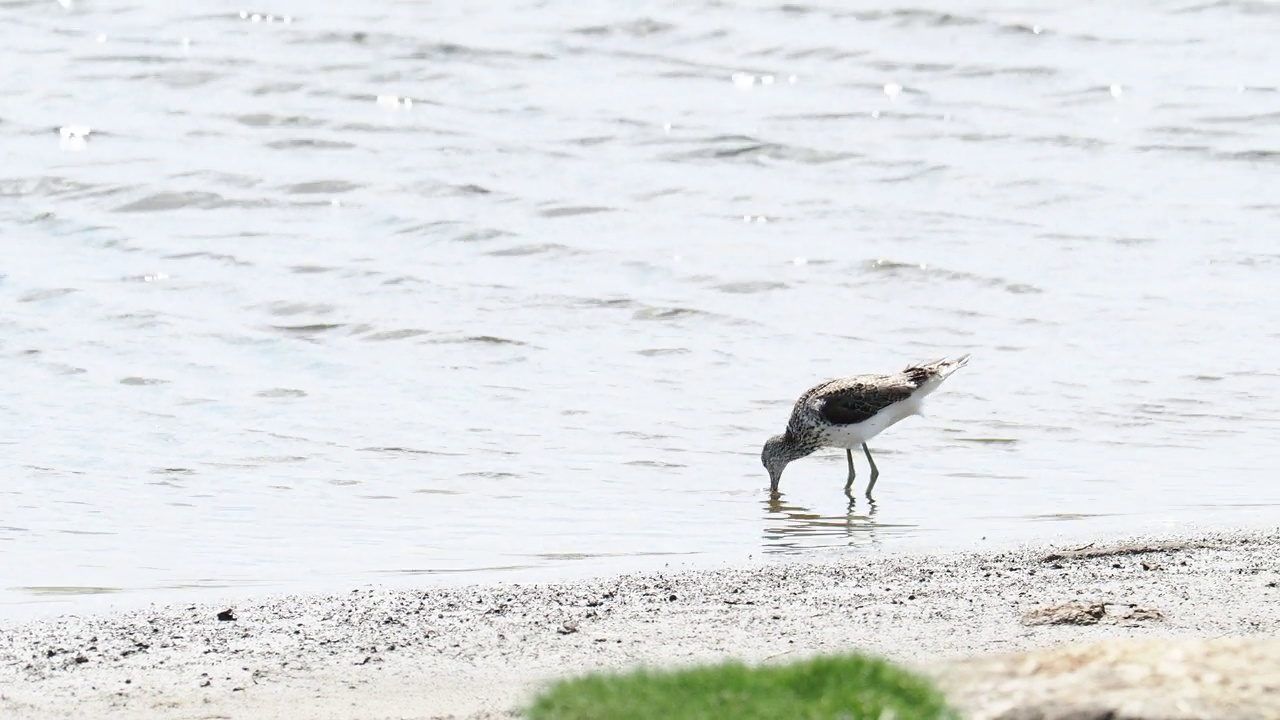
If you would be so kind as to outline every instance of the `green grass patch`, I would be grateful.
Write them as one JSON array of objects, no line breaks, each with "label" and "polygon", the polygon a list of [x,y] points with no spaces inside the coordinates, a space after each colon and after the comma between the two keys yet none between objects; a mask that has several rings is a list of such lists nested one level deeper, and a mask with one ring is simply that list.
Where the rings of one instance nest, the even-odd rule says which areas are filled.
[{"label": "green grass patch", "polygon": [[738,662],[673,671],[642,671],[617,675],[595,675],[557,682],[538,697],[528,711],[529,720],[722,720],[952,720],[958,716],[948,709],[944,697],[928,681],[884,660],[856,655],[817,658],[792,664],[749,667]]}]

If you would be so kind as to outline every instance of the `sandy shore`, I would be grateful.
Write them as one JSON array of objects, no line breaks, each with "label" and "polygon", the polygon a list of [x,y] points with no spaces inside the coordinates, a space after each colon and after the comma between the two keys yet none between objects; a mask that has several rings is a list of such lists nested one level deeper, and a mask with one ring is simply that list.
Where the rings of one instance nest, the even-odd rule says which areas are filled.
[{"label": "sandy shore", "polygon": [[[1058,655],[989,655],[1116,638],[1227,638],[1250,646],[1193,651],[1201,657],[1249,658],[1252,665],[1280,662],[1274,636],[1280,622],[1280,530],[1199,534],[1193,537],[1132,538],[1083,547],[1025,547],[1005,552],[851,556],[842,562],[765,565],[741,569],[635,574],[558,584],[509,584],[427,591],[359,591],[338,595],[272,597],[228,606],[184,605],[0,626],[0,717],[15,720],[42,718],[361,718],[509,717],[548,679],[586,671],[721,660],[777,661],[856,649],[882,654],[930,672],[974,717],[995,717],[1010,709],[1008,698],[1039,702],[1052,696],[1017,685],[1017,681],[1081,671],[1092,661],[1120,662],[1124,654],[1170,655],[1164,645],[1100,645],[1069,661]],[[1194,718],[1197,706],[1178,699],[1173,705]],[[1232,717],[1257,717],[1244,705]],[[1045,712],[1003,717],[1052,717]]]}]

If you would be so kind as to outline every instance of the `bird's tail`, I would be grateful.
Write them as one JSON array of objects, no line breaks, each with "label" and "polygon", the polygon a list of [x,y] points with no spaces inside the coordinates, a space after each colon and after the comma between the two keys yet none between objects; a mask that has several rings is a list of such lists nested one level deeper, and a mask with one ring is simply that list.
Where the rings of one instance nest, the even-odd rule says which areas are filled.
[{"label": "bird's tail", "polygon": [[919,386],[929,385],[931,390],[956,371],[967,365],[970,357],[968,353],[954,360],[942,359],[910,365],[903,372],[911,377],[912,381]]}]

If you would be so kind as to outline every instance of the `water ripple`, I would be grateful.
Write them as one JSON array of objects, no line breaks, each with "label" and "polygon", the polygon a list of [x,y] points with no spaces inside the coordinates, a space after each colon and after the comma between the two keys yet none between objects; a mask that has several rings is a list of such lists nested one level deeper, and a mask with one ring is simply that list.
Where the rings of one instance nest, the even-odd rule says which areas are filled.
[{"label": "water ripple", "polygon": [[[458,6],[377,1],[312,5],[296,18],[270,8],[204,12],[153,3],[144,13],[99,3],[20,3],[0,29],[2,116],[0,340],[6,459],[6,585],[0,603],[81,601],[39,588],[158,588],[355,586],[375,574],[421,584],[469,568],[478,580],[575,563],[610,571],[666,562],[659,553],[691,553],[690,564],[752,556],[1044,537],[1047,516],[1088,534],[1175,522],[1251,522],[1275,505],[1280,384],[1273,357],[1280,317],[1265,288],[1276,267],[1274,177],[1280,94],[1274,82],[1274,6],[1249,0],[997,9],[974,3],[885,4],[697,2],[649,11],[548,0],[531,13],[474,13]],[[824,376],[896,370],[909,361],[964,352],[975,358],[915,417],[874,439],[882,477],[875,514],[842,495],[844,453],[824,451],[790,466],[777,505],[767,503],[759,445],[782,426],[796,393]]]}]

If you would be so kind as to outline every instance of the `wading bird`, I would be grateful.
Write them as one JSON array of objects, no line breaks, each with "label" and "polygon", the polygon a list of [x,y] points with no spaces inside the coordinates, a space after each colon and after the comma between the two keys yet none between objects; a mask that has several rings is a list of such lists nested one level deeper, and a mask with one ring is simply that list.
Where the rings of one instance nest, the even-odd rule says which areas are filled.
[{"label": "wading bird", "polygon": [[866,443],[888,427],[912,415],[922,414],[922,401],[954,372],[967,364],[970,356],[967,354],[955,360],[939,360],[910,366],[897,374],[867,374],[826,381],[811,388],[801,395],[795,404],[785,432],[768,439],[762,448],[761,459],[770,476],[772,492],[777,492],[781,476],[788,463],[807,456],[823,447],[844,448],[848,462],[848,476],[844,491],[849,492],[855,479],[852,449],[861,446],[870,464],[871,473],[866,495],[869,500],[879,473]]}]

